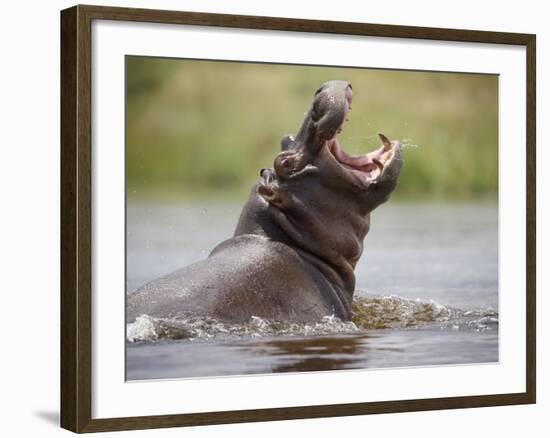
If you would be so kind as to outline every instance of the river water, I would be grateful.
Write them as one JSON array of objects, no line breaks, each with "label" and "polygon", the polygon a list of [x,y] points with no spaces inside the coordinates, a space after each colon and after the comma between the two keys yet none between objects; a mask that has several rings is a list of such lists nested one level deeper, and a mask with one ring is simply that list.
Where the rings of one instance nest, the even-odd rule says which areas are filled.
[{"label": "river water", "polygon": [[[248,324],[232,325],[209,319],[158,320],[145,315],[127,325],[127,380],[194,377],[343,369],[425,366],[497,362],[498,358],[498,213],[497,203],[415,204],[390,202],[372,213],[370,232],[365,241],[365,251],[356,269],[357,285],[353,322],[344,322],[328,317],[316,324],[290,324],[253,318]],[[241,207],[236,204],[210,203],[161,204],[129,203],[127,213],[127,292],[131,293],[147,282],[205,257],[218,243],[232,235]]]}]

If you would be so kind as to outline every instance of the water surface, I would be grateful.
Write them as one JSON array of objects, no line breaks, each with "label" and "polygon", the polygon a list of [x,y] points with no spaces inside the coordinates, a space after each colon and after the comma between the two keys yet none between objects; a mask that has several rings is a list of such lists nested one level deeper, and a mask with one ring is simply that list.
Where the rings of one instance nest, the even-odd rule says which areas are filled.
[{"label": "water surface", "polygon": [[[229,325],[215,320],[158,320],[145,315],[127,327],[127,376],[129,380],[142,379],[254,374],[258,373],[485,363],[498,361],[498,219],[497,204],[401,204],[391,202],[372,213],[371,230],[365,241],[365,251],[356,269],[357,285],[354,322],[342,322],[330,317],[316,324],[287,324],[255,318],[245,325]],[[206,257],[219,242],[231,236],[242,205],[213,203],[191,204],[130,203],[127,212],[127,289],[129,293],[151,280]]]}]

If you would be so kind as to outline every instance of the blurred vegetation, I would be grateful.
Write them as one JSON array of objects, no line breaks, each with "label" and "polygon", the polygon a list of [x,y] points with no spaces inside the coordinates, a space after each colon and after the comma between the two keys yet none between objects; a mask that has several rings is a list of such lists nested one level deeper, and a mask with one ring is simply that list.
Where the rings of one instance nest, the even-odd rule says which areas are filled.
[{"label": "blurred vegetation", "polygon": [[126,160],[128,196],[133,197],[213,196],[218,197],[244,196],[256,180],[260,167],[271,167],[282,135],[296,133],[318,87],[329,79],[344,79],[353,83],[354,99],[349,121],[339,139],[349,153],[364,153],[378,146],[377,131],[410,145],[404,151],[405,164],[395,196],[404,199],[430,198],[447,199],[496,198],[498,189],[498,77],[489,75],[465,74],[281,65],[133,57],[126,58],[127,100]]}]

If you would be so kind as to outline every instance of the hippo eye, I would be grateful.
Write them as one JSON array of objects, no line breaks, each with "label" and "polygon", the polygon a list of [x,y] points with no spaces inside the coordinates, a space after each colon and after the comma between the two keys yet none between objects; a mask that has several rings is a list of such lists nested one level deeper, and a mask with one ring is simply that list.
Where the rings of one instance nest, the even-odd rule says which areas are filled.
[{"label": "hippo eye", "polygon": [[297,171],[297,160],[300,156],[297,152],[293,151],[286,151],[288,152],[283,152],[277,156],[274,162],[275,173],[281,178],[287,178],[291,176],[293,172]]}]

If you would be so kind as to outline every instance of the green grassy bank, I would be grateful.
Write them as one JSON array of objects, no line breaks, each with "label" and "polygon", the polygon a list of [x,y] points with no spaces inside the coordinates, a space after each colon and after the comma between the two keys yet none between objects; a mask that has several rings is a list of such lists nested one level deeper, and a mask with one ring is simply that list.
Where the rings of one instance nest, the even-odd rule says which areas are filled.
[{"label": "green grassy bank", "polygon": [[217,198],[242,197],[257,178],[258,168],[271,166],[283,135],[296,132],[318,86],[329,79],[345,79],[353,84],[354,98],[350,119],[339,139],[349,153],[363,153],[378,146],[377,132],[382,132],[392,139],[401,139],[407,146],[404,153],[405,163],[395,197],[408,200],[423,199],[496,199],[498,188],[498,80],[496,76],[483,75],[255,64],[127,57],[127,86],[126,169],[128,193],[131,198],[164,198],[206,196]]}]

